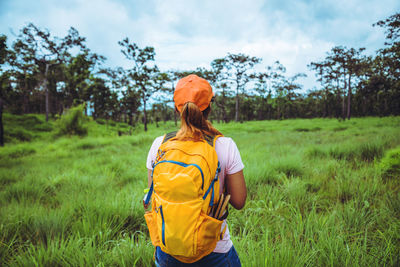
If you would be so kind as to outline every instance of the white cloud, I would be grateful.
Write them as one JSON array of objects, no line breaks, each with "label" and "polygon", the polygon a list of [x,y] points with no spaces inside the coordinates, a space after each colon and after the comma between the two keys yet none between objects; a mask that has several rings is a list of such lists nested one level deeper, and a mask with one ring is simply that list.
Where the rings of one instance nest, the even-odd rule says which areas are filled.
[{"label": "white cloud", "polygon": [[46,0],[31,1],[25,0],[6,0],[1,4],[0,19],[0,31],[9,35],[9,27],[17,31],[27,22],[33,22],[36,26],[48,28],[53,35],[64,36],[70,26],[74,26],[87,40],[87,44],[93,51],[106,56],[108,66],[118,66],[129,67],[131,63],[124,58],[117,42],[127,37],[141,47],[152,46],[156,49],[156,63],[164,70],[171,69],[193,69],[200,66],[207,67],[213,59],[223,57],[228,53],[244,53],[262,58],[263,62],[260,68],[279,60],[287,67],[288,73],[307,72],[310,77],[305,81],[306,89],[316,84],[313,75],[306,67],[312,61],[322,60],[327,52],[335,45],[344,45],[358,47],[365,46],[370,54],[383,45],[383,30],[370,26],[375,22],[395,13],[400,8],[400,2],[393,0],[376,0],[367,2],[359,0],[300,1],[260,0],[247,1],[233,0],[205,1],[161,0],[147,0],[124,1],[100,0],[96,1],[76,0],[67,2]]}]

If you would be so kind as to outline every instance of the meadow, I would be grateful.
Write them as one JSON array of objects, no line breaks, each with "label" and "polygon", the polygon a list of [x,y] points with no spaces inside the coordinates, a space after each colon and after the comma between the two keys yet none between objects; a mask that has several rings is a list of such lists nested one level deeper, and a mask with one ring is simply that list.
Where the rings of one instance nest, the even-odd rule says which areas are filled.
[{"label": "meadow", "polygon": [[[226,135],[234,139],[240,151],[245,167],[244,172],[248,190],[246,206],[238,212],[231,207],[228,222],[233,242],[244,266],[400,266],[400,117],[354,118],[347,122],[334,119],[304,119],[273,121],[256,121],[241,123],[214,124]],[[140,126],[131,131],[126,124],[103,121],[88,121],[88,137],[54,136],[55,122],[45,123],[42,115],[19,116],[4,114],[7,146],[0,148],[0,266],[152,266],[154,249],[151,245],[143,215],[143,189],[147,187],[145,163],[148,151],[155,137],[176,129],[174,122],[160,123],[159,128],[151,124],[146,134]]]}]

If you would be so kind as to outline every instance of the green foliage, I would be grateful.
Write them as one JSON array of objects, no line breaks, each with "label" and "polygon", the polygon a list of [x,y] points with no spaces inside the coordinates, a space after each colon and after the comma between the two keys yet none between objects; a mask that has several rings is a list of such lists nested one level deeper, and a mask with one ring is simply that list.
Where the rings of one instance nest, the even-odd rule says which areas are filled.
[{"label": "green foliage", "polygon": [[5,142],[8,143],[13,143],[21,141],[31,141],[38,138],[42,136],[48,132],[52,131],[53,127],[51,122],[45,122],[45,121],[42,115],[30,114],[20,115],[16,115],[5,113],[4,115],[3,113]]},{"label": "green foliage", "polygon": [[[231,208],[227,221],[232,239],[243,266],[363,266],[398,265],[400,246],[400,208],[399,179],[388,179],[384,171],[390,155],[399,155],[400,136],[399,117],[353,119],[357,123],[338,122],[334,119],[298,120],[214,124],[225,135],[233,138],[239,148],[245,167],[244,171],[248,192],[246,205],[240,212]],[[173,122],[161,123],[159,128],[150,123],[147,134],[138,126],[131,135],[118,136],[117,130],[121,125],[99,124],[94,121],[87,121],[88,133],[87,137],[63,136],[49,143],[46,135],[28,143],[10,144],[0,149],[0,263],[6,266],[107,266],[153,266],[153,249],[143,216],[143,190],[147,185],[146,156],[154,138],[175,129]],[[333,131],[335,127],[344,123],[347,131]],[[319,131],[296,131],[297,128],[311,129],[318,126]],[[381,152],[385,155],[380,162],[373,159],[379,159]],[[392,170],[398,170],[397,165],[392,165]],[[45,133],[32,130],[32,134]]]},{"label": "green foliage", "polygon": [[13,140],[24,141],[31,141],[33,138],[34,137],[32,133],[22,128],[15,128],[7,131],[7,135],[5,137],[5,141],[8,142],[12,142]]},{"label": "green foliage", "polygon": [[329,155],[334,158],[340,160],[345,159],[343,160],[353,161],[357,159],[368,161],[373,161],[376,157],[376,159],[380,159],[382,157],[385,145],[384,143],[379,141],[371,142],[357,144],[348,144],[339,146],[337,145],[331,147],[328,152]]},{"label": "green foliage", "polygon": [[295,128],[294,131],[301,132],[317,131],[319,131],[322,129],[319,127],[307,128],[299,127],[297,128]]},{"label": "green foliage", "polygon": [[283,173],[284,174],[288,177],[292,177],[296,176],[298,177],[302,176],[303,172],[303,168],[302,168],[300,159],[299,158],[289,157],[285,157],[285,158],[273,163],[272,167],[275,170],[279,173]]},{"label": "green foliage", "polygon": [[[312,62],[308,65],[315,73],[321,88],[304,93],[298,79],[306,75],[300,73],[288,78],[284,66],[277,61],[273,65],[263,67],[264,71],[256,74],[254,68],[262,59],[248,55],[228,53],[225,57],[214,59],[209,69],[201,68],[194,70],[160,72],[155,63],[155,48],[147,46],[141,48],[127,38],[118,42],[121,46],[121,52],[134,63],[132,69],[104,69],[96,73],[98,64],[106,59],[102,56],[91,52],[76,29],[70,28],[67,35],[63,37],[54,36],[48,30],[40,28],[31,23],[23,27],[11,47],[7,47],[7,36],[0,34],[0,70],[7,66],[0,76],[0,96],[4,101],[8,112],[14,112],[20,114],[32,112],[44,113],[43,91],[37,89],[44,83],[50,92],[57,92],[57,96],[50,98],[50,110],[54,115],[63,112],[64,107],[70,107],[77,103],[90,102],[92,117],[97,118],[112,118],[115,122],[127,118],[131,127],[138,121],[143,122],[146,131],[148,121],[171,120],[175,113],[170,106],[172,94],[171,85],[184,76],[194,73],[207,79],[218,92],[210,119],[227,122],[235,119],[235,121],[295,118],[311,118],[316,117],[348,119],[352,116],[382,116],[399,115],[400,87],[398,71],[400,47],[399,37],[400,13],[396,13],[387,18],[373,24],[383,28],[386,36],[385,47],[377,51],[375,55],[366,56],[363,48],[336,46],[327,52],[325,59],[319,62]],[[6,138],[8,142],[35,139],[22,131],[15,131],[11,137]],[[293,130],[300,132],[318,131],[321,129],[300,126]],[[334,131],[345,131],[348,126],[335,126]],[[37,130],[50,131],[50,126],[40,126]],[[147,114],[151,102],[152,108]]]},{"label": "green foliage", "polygon": [[339,126],[334,128],[333,127],[333,131],[338,132],[339,131],[343,131],[347,129],[349,127],[343,126]]},{"label": "green foliage", "polygon": [[335,145],[327,148],[313,147],[307,148],[305,152],[308,158],[324,158],[328,156],[338,160],[342,160],[353,161],[355,160],[372,161],[375,159],[379,159],[382,157],[385,145],[380,142],[366,142],[368,143],[354,144],[349,144]]},{"label": "green foliage", "polygon": [[82,104],[80,105],[69,109],[67,113],[61,117],[61,119],[57,121],[56,126],[56,136],[67,135],[71,135],[86,136],[88,132],[88,129],[86,125],[85,127],[85,121],[86,123],[87,119],[84,114],[84,105]]},{"label": "green foliage", "polygon": [[34,154],[36,151],[37,150],[33,147],[29,145],[14,145],[16,146],[5,147],[0,150],[0,159],[13,158],[13,159],[18,158],[29,155]]},{"label": "green foliage", "polygon": [[104,119],[103,119],[100,118],[95,120],[96,122],[97,123],[101,125],[102,125],[106,124],[106,120]]},{"label": "green foliage", "polygon": [[384,143],[380,142],[377,142],[373,143],[365,143],[361,144],[359,148],[360,154],[360,158],[365,161],[372,161],[375,159],[379,159],[383,156],[384,148]]},{"label": "green foliage", "polygon": [[383,178],[387,179],[391,179],[400,178],[400,147],[397,147],[397,148],[387,151],[385,155],[382,159],[380,163],[380,167],[383,173],[382,174]]},{"label": "green foliage", "polygon": [[305,150],[305,155],[308,156],[306,157],[311,159],[314,158],[323,158],[327,156],[327,152],[324,150],[318,147],[312,146],[314,147],[310,147]]}]

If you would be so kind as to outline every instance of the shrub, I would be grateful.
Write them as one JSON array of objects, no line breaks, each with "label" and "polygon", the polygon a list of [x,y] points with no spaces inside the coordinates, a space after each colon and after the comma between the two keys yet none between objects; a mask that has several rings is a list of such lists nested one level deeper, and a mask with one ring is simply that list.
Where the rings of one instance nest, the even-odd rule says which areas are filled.
[{"label": "shrub", "polygon": [[53,128],[52,127],[50,124],[42,123],[40,124],[38,124],[33,127],[33,130],[43,132],[48,132],[52,131]]},{"label": "shrub", "polygon": [[42,124],[43,122],[43,120],[39,119],[36,115],[32,114],[24,114],[26,115],[16,117],[16,121],[20,123],[21,124],[25,125],[26,127],[31,128],[38,124]]},{"label": "shrub", "polygon": [[306,157],[311,159],[316,158],[325,158],[327,154],[328,153],[324,150],[318,147],[317,147],[314,146],[307,149],[306,149],[305,153]]},{"label": "shrub", "polygon": [[380,167],[382,171],[382,177],[385,178],[389,179],[394,178],[400,178],[400,147],[396,148],[388,151],[382,159],[380,163]]},{"label": "shrub", "polygon": [[103,125],[106,124],[106,120],[99,118],[97,120],[96,118],[96,123],[101,124],[99,125]]},{"label": "shrub", "polygon": [[119,128],[125,128],[123,129],[128,128],[129,128],[129,125],[125,123],[119,123],[118,127],[119,125]]},{"label": "shrub", "polygon": [[85,120],[86,122],[86,118],[84,115],[84,106],[82,103],[81,105],[71,108],[70,108],[66,114],[62,116],[60,120],[58,120],[56,125],[57,129],[56,134],[57,136],[66,135],[73,135],[86,136],[88,132],[88,128],[84,124]]},{"label": "shrub", "polygon": [[300,162],[301,161],[296,158],[284,158],[274,163],[273,166],[276,172],[285,174],[288,177],[299,177],[303,175],[303,171],[302,166]]},{"label": "shrub", "polygon": [[15,145],[17,146],[12,146],[3,148],[0,152],[0,159],[13,158],[18,158],[36,153],[36,150],[32,147],[29,145]]},{"label": "shrub", "polygon": [[308,128],[304,128],[298,127],[300,128],[295,128],[294,131],[301,132],[308,132],[311,130]]},{"label": "shrub", "polygon": [[344,145],[340,146],[335,146],[330,148],[329,151],[329,155],[333,158],[337,159],[338,160],[352,160],[356,158],[357,154],[357,152],[353,146],[349,145]]},{"label": "shrub", "polygon": [[349,127],[343,126],[339,126],[334,128],[333,129],[334,132],[343,131],[347,129]]},{"label": "shrub", "polygon": [[17,127],[13,129],[10,129],[7,133],[6,132],[7,136],[12,137],[9,139],[16,139],[20,141],[30,141],[33,139],[33,135],[28,131],[23,128]]},{"label": "shrub", "polygon": [[76,148],[79,149],[85,150],[99,148],[106,146],[108,143],[101,140],[102,139],[90,138],[86,138],[76,144]]},{"label": "shrub", "polygon": [[368,143],[354,144],[344,144],[340,146],[334,146],[329,149],[329,155],[333,158],[340,160],[346,160],[350,161],[352,160],[359,159],[365,161],[372,161],[376,158],[378,159],[382,157],[384,148],[384,144],[381,142],[366,142]]},{"label": "shrub", "polygon": [[16,142],[23,141],[31,141],[41,135],[40,132],[48,132],[52,131],[52,124],[49,122],[45,122],[42,115],[32,114],[17,115],[6,113],[3,115],[4,121],[4,138],[6,143]]},{"label": "shrub", "polygon": [[367,161],[372,161],[376,158],[378,159],[382,157],[383,153],[383,148],[384,148],[382,143],[363,143],[365,144],[361,144],[359,148],[360,152],[360,156],[362,160]]}]

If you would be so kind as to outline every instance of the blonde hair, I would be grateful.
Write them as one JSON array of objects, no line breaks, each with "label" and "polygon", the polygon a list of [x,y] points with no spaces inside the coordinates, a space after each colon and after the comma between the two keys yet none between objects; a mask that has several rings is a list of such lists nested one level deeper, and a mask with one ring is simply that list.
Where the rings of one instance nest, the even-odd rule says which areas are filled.
[{"label": "blonde hair", "polygon": [[204,139],[204,135],[214,136],[217,135],[222,135],[222,133],[215,128],[213,126],[207,119],[208,115],[210,111],[210,105],[202,113],[197,105],[191,102],[184,103],[184,105],[180,114],[181,118],[181,126],[179,131],[177,132],[176,137],[179,140],[192,140],[199,141]]}]

